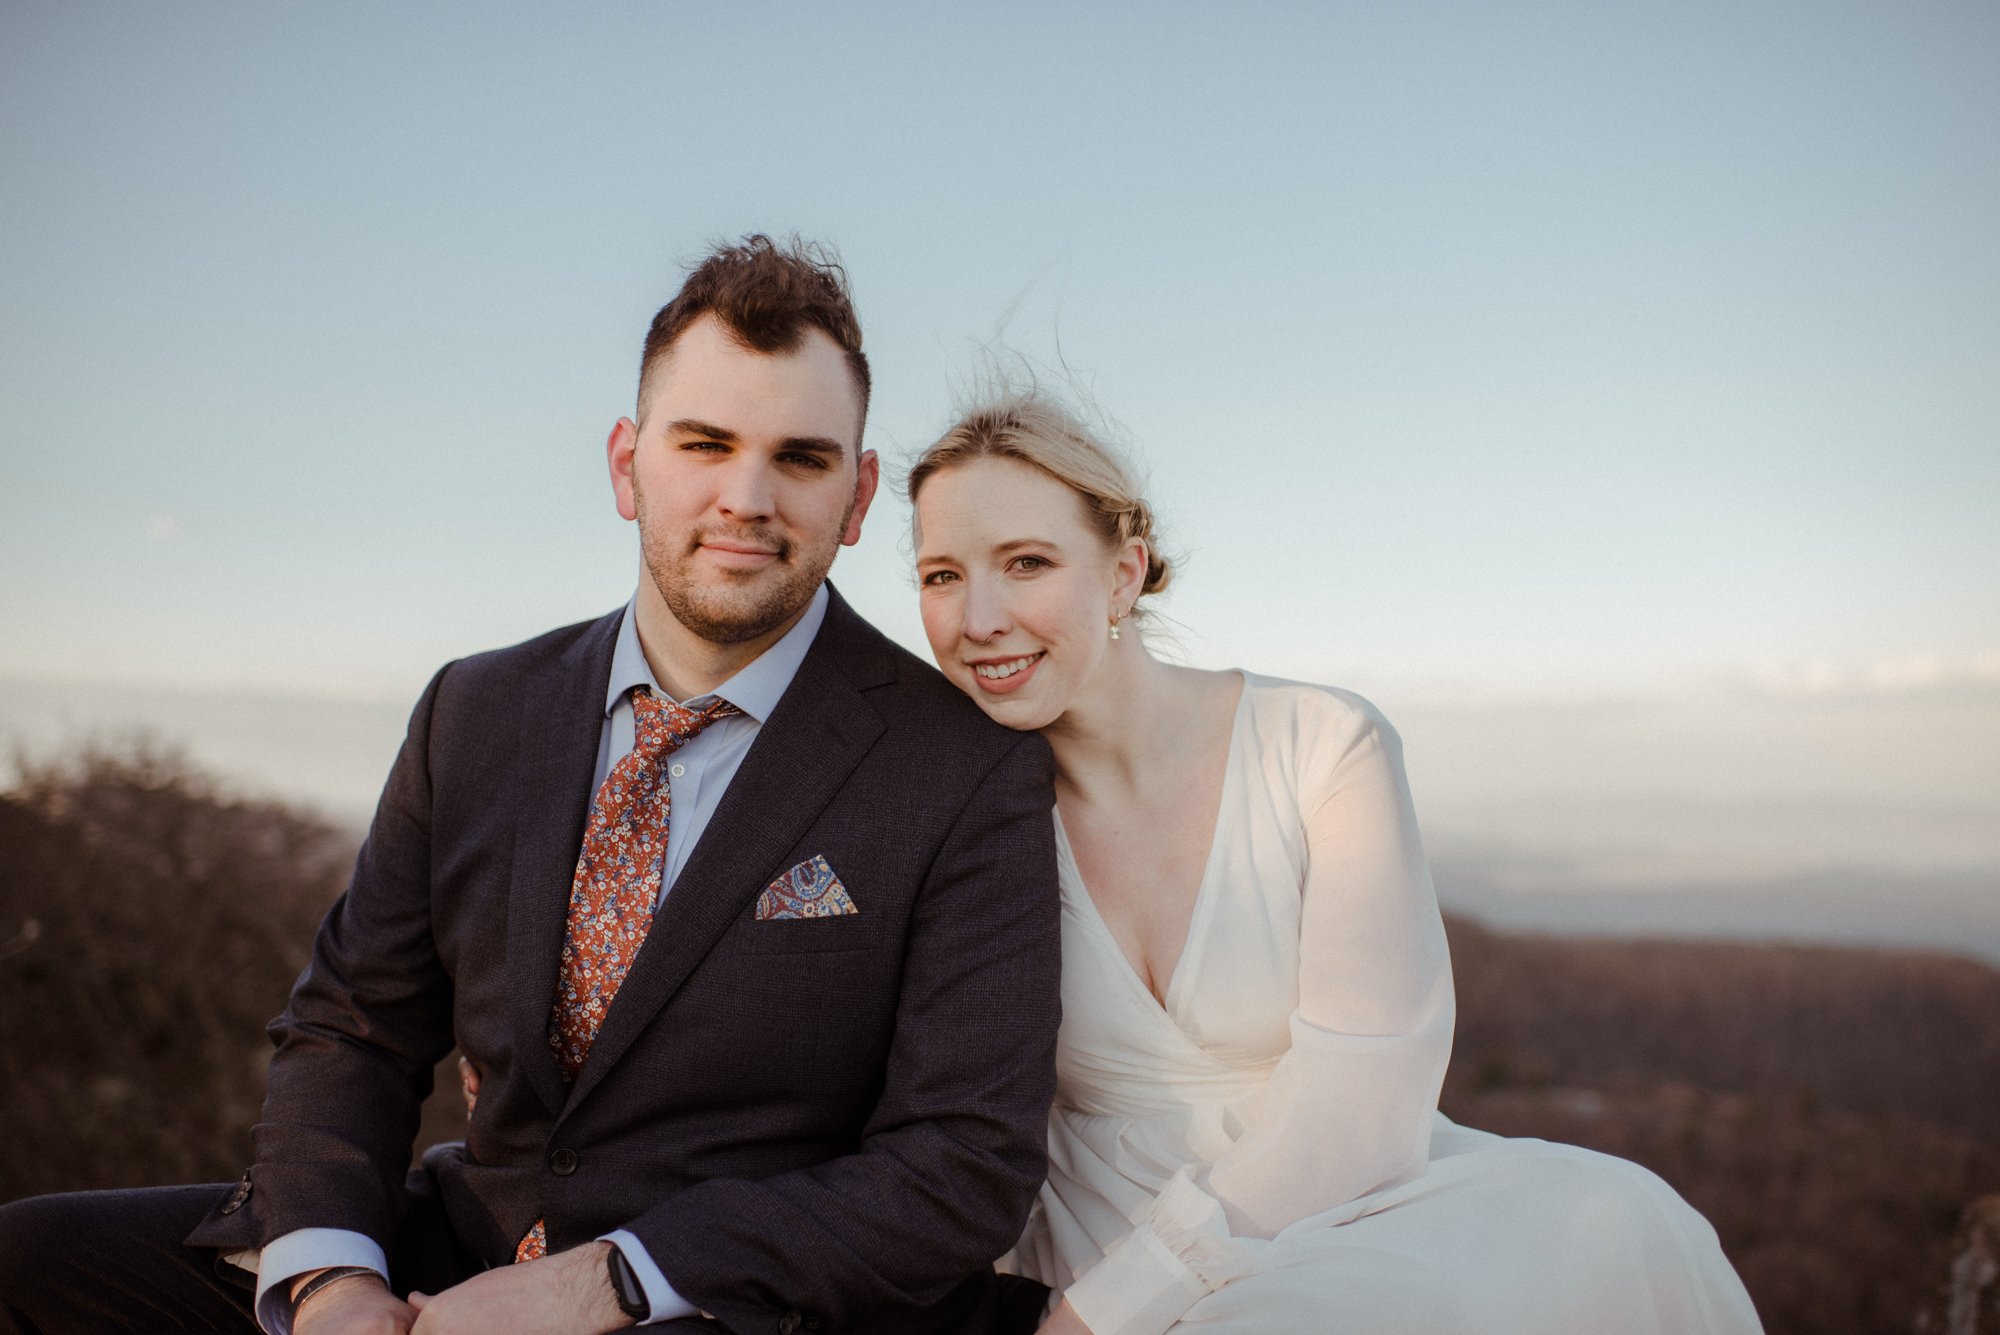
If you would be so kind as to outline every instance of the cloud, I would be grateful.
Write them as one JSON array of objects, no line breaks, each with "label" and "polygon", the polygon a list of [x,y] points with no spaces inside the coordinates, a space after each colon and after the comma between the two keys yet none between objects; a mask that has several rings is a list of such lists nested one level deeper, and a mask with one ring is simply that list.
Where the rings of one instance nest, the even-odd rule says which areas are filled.
[{"label": "cloud", "polygon": [[186,528],[177,516],[164,513],[157,513],[150,517],[144,525],[144,535],[151,541],[162,543],[176,542],[186,535]]},{"label": "cloud", "polygon": [[1917,653],[1885,657],[1858,663],[1819,658],[1795,661],[1766,660],[1753,665],[1747,674],[1751,686],[1764,693],[1789,697],[1832,698],[1899,696],[1925,694],[1963,688],[2000,689],[2000,650],[1987,650],[1961,655]]}]

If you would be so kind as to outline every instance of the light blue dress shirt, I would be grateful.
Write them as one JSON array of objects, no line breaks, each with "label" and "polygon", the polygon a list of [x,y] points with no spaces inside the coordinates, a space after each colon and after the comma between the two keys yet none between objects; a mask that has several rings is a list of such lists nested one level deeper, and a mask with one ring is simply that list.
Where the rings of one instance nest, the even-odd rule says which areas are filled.
[{"label": "light blue dress shirt", "polygon": [[[665,900],[767,718],[790,685],[825,618],[830,595],[823,583],[799,621],[766,651],[711,692],[677,702],[697,711],[720,699],[734,705],[741,713],[716,721],[675,752],[667,768],[672,815],[658,898]],[[259,1326],[270,1335],[290,1335],[291,1319],[287,1280],[307,1271],[342,1265],[366,1266],[387,1277],[387,1259],[377,1243],[365,1235],[343,1229],[307,1228],[282,1235],[263,1248],[256,1267],[259,1278],[254,1306]],[[634,603],[628,603],[621,621],[608,680],[592,793],[636,742],[632,689],[643,684],[663,699],[673,699],[659,685],[640,645]],[[645,1290],[652,1309],[646,1325],[693,1314],[698,1310],[677,1294],[638,1238],[622,1228],[602,1236],[622,1250]]]}]

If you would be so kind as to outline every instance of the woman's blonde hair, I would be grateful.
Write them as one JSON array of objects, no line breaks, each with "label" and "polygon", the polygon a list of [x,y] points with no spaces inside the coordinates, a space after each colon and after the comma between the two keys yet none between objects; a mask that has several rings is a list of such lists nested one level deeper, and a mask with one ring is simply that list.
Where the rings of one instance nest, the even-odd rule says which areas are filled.
[{"label": "woman's blonde hair", "polygon": [[1005,458],[1031,465],[1069,487],[1079,495],[1095,530],[1115,549],[1135,537],[1144,543],[1148,564],[1139,596],[1163,592],[1170,580],[1170,564],[1158,547],[1153,514],[1118,453],[1095,435],[1072,411],[1042,392],[1030,389],[1008,392],[970,409],[919,456],[907,475],[906,496],[914,508],[922,486],[933,476],[977,458]]}]

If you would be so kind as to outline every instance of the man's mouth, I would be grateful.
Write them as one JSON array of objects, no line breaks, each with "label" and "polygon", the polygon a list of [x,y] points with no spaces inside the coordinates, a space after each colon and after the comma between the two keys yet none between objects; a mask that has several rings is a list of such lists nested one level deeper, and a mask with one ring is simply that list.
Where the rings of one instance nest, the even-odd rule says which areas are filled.
[{"label": "man's mouth", "polygon": [[698,549],[706,552],[719,563],[729,567],[752,568],[782,562],[789,556],[789,544],[779,541],[717,536],[698,537],[696,544]]}]

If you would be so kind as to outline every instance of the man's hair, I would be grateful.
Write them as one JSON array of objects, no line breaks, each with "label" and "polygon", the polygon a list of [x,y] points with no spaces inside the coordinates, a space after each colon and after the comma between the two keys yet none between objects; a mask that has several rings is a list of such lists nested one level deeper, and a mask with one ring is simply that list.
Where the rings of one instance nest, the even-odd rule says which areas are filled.
[{"label": "man's hair", "polygon": [[795,350],[812,327],[825,332],[844,353],[860,398],[861,416],[865,422],[871,381],[859,323],[841,264],[825,247],[793,238],[783,246],[764,234],[751,234],[735,245],[718,246],[692,271],[677,295],[655,315],[645,342],[640,375],[639,402],[643,412],[648,383],[662,357],[693,322],[705,314],[712,314],[747,348],[767,355]]}]

